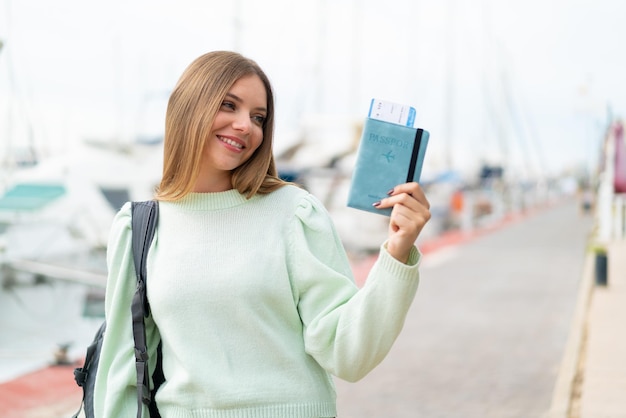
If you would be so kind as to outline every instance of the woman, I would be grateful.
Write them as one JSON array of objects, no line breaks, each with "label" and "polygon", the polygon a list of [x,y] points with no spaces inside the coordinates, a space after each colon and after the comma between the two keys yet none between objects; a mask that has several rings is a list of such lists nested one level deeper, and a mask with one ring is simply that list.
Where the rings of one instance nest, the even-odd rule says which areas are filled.
[{"label": "woman", "polygon": [[[397,185],[376,207],[392,208],[388,239],[381,246],[379,258],[361,291],[355,285],[348,259],[329,216],[318,200],[304,190],[278,179],[272,153],[274,106],[270,81],[256,63],[236,53],[219,51],[200,56],[185,71],[170,97],[166,118],[163,179],[156,195],[160,209],[158,228],[148,257],[148,296],[152,313],[146,325],[152,360],[159,337],[163,345],[163,368],[166,381],[155,396],[162,418],[200,417],[334,417],[337,411],[331,374],[353,382],[363,377],[384,358],[399,333],[417,287],[419,254],[413,243],[430,216],[427,200],[417,183]],[[112,228],[108,256],[109,274],[106,301],[107,330],[100,359],[95,398],[96,417],[133,417],[136,413],[136,381],[129,305],[136,285],[131,254],[130,203],[119,211]]]}]

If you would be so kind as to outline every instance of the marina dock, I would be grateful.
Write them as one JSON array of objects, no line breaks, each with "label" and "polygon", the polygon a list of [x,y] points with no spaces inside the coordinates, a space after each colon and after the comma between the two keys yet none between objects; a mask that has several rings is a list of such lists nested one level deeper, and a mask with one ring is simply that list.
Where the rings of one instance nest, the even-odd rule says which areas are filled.
[{"label": "marina dock", "polygon": [[353,384],[337,381],[339,417],[454,418],[576,418],[626,417],[626,362],[623,355],[626,350],[626,335],[623,324],[626,313],[626,247],[621,242],[611,249],[607,285],[596,285],[593,253],[589,251],[588,244],[593,222],[590,216],[581,215],[575,201],[567,201],[521,217],[456,245],[439,246],[436,251],[424,255],[420,289],[403,331],[391,352],[381,365],[362,381]]}]

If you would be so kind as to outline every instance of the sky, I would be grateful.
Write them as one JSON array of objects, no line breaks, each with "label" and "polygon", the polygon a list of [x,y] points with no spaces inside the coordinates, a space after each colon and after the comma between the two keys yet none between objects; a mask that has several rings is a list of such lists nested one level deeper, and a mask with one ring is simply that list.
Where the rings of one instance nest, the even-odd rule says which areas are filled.
[{"label": "sky", "polygon": [[626,2],[615,0],[307,0],[224,1],[204,0],[112,0],[105,2],[78,0],[0,0],[0,39],[5,44],[0,53],[0,153],[31,143],[43,154],[65,152],[80,140],[125,141],[161,133],[167,97],[185,67],[197,56],[216,49],[236,50],[257,61],[270,77],[275,90],[277,114],[276,147],[279,151],[303,136],[329,150],[352,142],[350,126],[364,118],[372,97],[415,106],[418,126],[431,132],[425,167],[426,174],[452,169],[475,173],[482,163],[504,165],[514,176],[529,177],[553,174],[581,166],[593,170],[608,122],[626,113],[626,55],[623,51],[626,28],[620,20],[626,13]]}]

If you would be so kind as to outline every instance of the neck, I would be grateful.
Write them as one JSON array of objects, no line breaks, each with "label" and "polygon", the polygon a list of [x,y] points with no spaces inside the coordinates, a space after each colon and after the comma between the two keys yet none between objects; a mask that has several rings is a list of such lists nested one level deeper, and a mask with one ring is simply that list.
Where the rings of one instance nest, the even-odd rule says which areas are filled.
[{"label": "neck", "polygon": [[219,176],[212,176],[200,175],[196,181],[192,191],[198,193],[210,193],[227,191],[233,189],[232,182],[232,176],[229,172],[227,175]]}]

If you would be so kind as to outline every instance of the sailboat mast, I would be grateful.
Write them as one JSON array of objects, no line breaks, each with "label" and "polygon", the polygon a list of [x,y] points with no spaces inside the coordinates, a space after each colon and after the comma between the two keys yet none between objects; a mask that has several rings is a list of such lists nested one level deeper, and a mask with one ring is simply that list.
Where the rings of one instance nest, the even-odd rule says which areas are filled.
[{"label": "sailboat mast", "polygon": [[[11,63],[8,55],[10,50],[4,50],[5,44],[3,40],[0,51],[4,51],[3,55],[7,63],[6,68],[6,75],[8,83],[8,89],[6,96],[6,102],[7,110],[5,116],[7,118],[6,125],[6,131],[2,133],[5,135],[4,143],[5,147],[2,157],[1,166],[3,172],[7,175],[13,171],[15,162],[12,157],[13,139],[14,130],[13,127],[14,113],[13,115],[14,108],[11,102],[14,98],[14,78]],[[6,31],[5,36],[10,39],[10,17],[12,14],[11,7],[11,3],[9,0],[5,2],[6,10],[6,20],[5,25]]]},{"label": "sailboat mast", "polygon": [[[1,167],[4,169],[1,171],[4,171],[6,160],[6,153],[2,158],[2,163]],[[4,42],[1,38],[0,40],[0,56],[1,56],[4,45]],[[5,141],[6,144],[8,141],[8,134],[7,137],[7,141]]]},{"label": "sailboat mast", "polygon": [[454,108],[455,106],[454,99],[454,92],[455,88],[454,84],[455,66],[455,26],[456,28],[455,16],[456,0],[447,0],[446,5],[447,20],[448,24],[445,37],[446,59],[445,101],[443,114],[445,119],[444,124],[445,135],[443,137],[445,142],[444,153],[444,160],[445,170],[449,172],[453,167],[452,149],[453,145]]},{"label": "sailboat mast", "polygon": [[235,0],[234,5],[233,22],[232,20],[233,28],[233,50],[238,52],[242,52],[242,37],[243,25],[241,16],[243,11],[242,0]]}]

